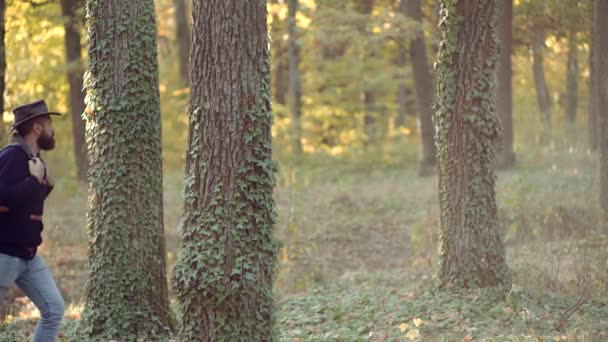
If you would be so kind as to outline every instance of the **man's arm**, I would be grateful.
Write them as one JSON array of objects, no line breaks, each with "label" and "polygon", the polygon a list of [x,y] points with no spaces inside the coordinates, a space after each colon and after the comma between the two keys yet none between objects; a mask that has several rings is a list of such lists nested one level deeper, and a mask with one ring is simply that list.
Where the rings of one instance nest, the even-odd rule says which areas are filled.
[{"label": "man's arm", "polygon": [[20,164],[27,164],[29,161],[28,157],[21,151],[16,149],[11,151],[7,151],[0,156],[0,203],[10,207],[14,205],[19,205],[33,198],[41,195],[45,190],[45,186],[34,176],[29,173],[27,168],[19,167]]}]

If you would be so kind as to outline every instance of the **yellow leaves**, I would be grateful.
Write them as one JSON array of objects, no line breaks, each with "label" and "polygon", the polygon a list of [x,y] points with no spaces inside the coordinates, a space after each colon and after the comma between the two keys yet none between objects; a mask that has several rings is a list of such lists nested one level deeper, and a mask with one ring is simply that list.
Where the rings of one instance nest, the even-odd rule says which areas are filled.
[{"label": "yellow leaves", "polygon": [[421,319],[417,318],[416,318],[412,320],[413,325],[416,328],[412,328],[410,324],[403,322],[399,325],[399,330],[403,333],[405,333],[406,337],[410,340],[414,340],[420,336],[420,332],[417,328],[421,326],[426,323],[426,322]]}]

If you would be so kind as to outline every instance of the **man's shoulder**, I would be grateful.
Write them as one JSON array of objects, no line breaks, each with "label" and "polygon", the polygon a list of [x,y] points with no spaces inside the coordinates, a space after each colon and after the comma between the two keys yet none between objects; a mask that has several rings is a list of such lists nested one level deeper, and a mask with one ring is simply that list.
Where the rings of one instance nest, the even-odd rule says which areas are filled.
[{"label": "man's shoulder", "polygon": [[18,158],[21,159],[25,159],[25,160],[29,159],[25,151],[17,144],[10,144],[3,147],[0,151],[0,160],[7,158],[12,159]]}]

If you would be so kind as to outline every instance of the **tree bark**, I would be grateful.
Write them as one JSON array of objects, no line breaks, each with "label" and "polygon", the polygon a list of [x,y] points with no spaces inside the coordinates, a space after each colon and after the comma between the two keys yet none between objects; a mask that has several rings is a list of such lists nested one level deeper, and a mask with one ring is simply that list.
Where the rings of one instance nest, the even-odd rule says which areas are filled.
[{"label": "tree bark", "polygon": [[165,243],[163,227],[161,129],[157,48],[156,14],[153,0],[86,0],[89,51],[89,74],[86,80],[88,106],[85,114],[90,159],[88,228],[90,233],[89,248],[89,261],[90,277],[85,291],[86,303],[78,330],[81,340],[152,340],[167,339],[171,329],[165,267]]},{"label": "tree bark", "polygon": [[498,56],[495,22],[497,0],[442,0],[442,16],[439,27],[441,40],[437,70],[437,140],[439,183],[440,223],[440,258],[438,281],[440,287],[484,287],[499,286],[510,287],[510,283],[500,227],[498,221],[495,190],[495,170],[494,161],[501,128],[495,108],[495,85]]},{"label": "tree bark", "polygon": [[537,99],[541,116],[541,126],[542,124],[541,139],[541,143],[549,143],[552,138],[552,102],[548,87],[545,79],[544,68],[544,60],[543,62],[546,35],[542,30],[537,28],[532,32],[532,46],[533,70]]},{"label": "tree bark", "polygon": [[595,0],[594,31],[595,55],[594,53],[596,75],[595,79],[596,85],[596,102],[598,126],[599,166],[599,178],[600,188],[599,195],[602,223],[604,230],[608,231],[608,20],[608,1],[602,0]]},{"label": "tree bark", "polygon": [[513,41],[512,34],[513,8],[513,0],[502,0],[501,4],[499,20],[499,37],[501,41],[501,46],[499,60],[499,66],[497,84],[496,110],[502,122],[503,130],[500,153],[498,159],[500,167],[507,168],[511,167],[515,164],[516,158],[513,145],[514,141],[512,113],[512,45]]},{"label": "tree bark", "polygon": [[567,70],[566,100],[566,116],[570,124],[574,126],[576,119],[576,114],[578,103],[578,76],[579,72],[578,59],[578,44],[576,32],[571,32],[568,38],[568,47]]},{"label": "tree bark", "polygon": [[[378,115],[376,103],[376,97],[367,79],[369,75],[364,70],[362,77],[362,94],[364,113],[364,129],[367,139],[367,144],[374,145],[377,141],[379,137],[379,130],[377,117]],[[357,11],[366,18],[361,20],[359,27],[360,32],[362,36],[367,38],[370,34],[369,27],[374,4],[374,0],[359,0],[356,4]],[[365,49],[362,58],[362,63],[365,64],[370,60],[374,58],[373,49]]]},{"label": "tree bark", "polygon": [[181,341],[274,341],[276,337],[272,290],[276,260],[276,244],[272,231],[275,218],[273,195],[275,164],[272,160],[271,128],[270,77],[267,28],[266,23],[267,9],[265,0],[210,0],[193,2],[192,81],[189,114],[189,135],[185,189],[185,206],[181,236],[182,241],[174,271],[174,283],[182,315]]},{"label": "tree bark", "polygon": [[[433,82],[428,63],[424,34],[422,28],[415,37],[410,40],[410,56],[415,85],[420,130],[422,143],[420,160],[419,161],[419,173],[422,175],[429,175],[435,173],[436,159],[436,151],[434,138],[435,132],[432,119],[433,115],[433,99],[434,95],[433,86]],[[401,0],[400,10],[422,26],[421,0]]]},{"label": "tree bark", "polygon": [[176,37],[178,45],[180,75],[185,85],[189,87],[189,79],[190,75],[189,70],[190,42],[190,29],[187,14],[187,4],[186,0],[173,0],[175,13],[174,11],[176,27]]},{"label": "tree bark", "polygon": [[74,152],[78,179],[83,182],[87,181],[88,164],[87,149],[85,138],[85,124],[82,117],[85,110],[85,94],[83,90],[83,82],[84,68],[82,59],[81,30],[80,24],[82,19],[77,13],[79,3],[75,0],[60,0],[64,24],[65,34],[64,38],[65,44],[67,71],[67,77],[69,85],[69,99],[72,122],[72,128]]},{"label": "tree bark", "polygon": [[596,79],[597,77],[595,56],[596,52],[595,25],[594,23],[591,30],[592,34],[589,51],[589,88],[588,111],[588,117],[587,119],[589,147],[591,151],[596,151],[598,146],[598,113],[597,102],[596,100],[598,95],[596,87],[597,87]]},{"label": "tree bark", "polygon": [[301,120],[302,111],[301,88],[299,65],[300,59],[300,48],[297,39],[297,28],[296,15],[298,8],[298,0],[288,0],[288,31],[289,41],[288,52],[289,74],[289,105],[292,121],[292,142],[294,155],[297,161],[302,153],[302,146],[301,141],[302,137]]},{"label": "tree bark", "polygon": [[[272,12],[273,19],[271,29],[271,44],[273,53],[272,58],[273,63],[272,78],[272,90],[273,100],[278,104],[283,105],[287,105],[287,96],[289,80],[289,64],[287,56],[288,56],[288,45],[283,41],[282,36],[286,33],[286,28],[283,21],[282,23],[277,12]],[[276,4],[278,0],[270,0],[270,3]]]}]

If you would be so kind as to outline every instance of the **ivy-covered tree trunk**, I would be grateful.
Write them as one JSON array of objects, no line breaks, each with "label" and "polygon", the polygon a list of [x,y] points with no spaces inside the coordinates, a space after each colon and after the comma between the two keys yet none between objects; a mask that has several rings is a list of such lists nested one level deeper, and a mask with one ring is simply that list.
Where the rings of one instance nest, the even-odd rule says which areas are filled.
[{"label": "ivy-covered tree trunk", "polygon": [[600,201],[600,206],[602,217],[602,224],[605,230],[608,231],[608,19],[608,1],[602,0],[595,0],[594,15],[594,32],[595,54],[594,53],[596,72],[597,76],[595,77],[596,87],[596,99],[598,127],[599,165]]},{"label": "ivy-covered tree trunk", "polygon": [[5,26],[6,0],[0,0],[0,67],[0,145],[3,146],[6,141],[5,133],[6,129],[4,125],[3,115],[5,110],[4,105],[4,100],[6,65],[5,37]]},{"label": "ivy-covered tree trunk", "polygon": [[501,46],[499,58],[499,67],[497,75],[497,87],[496,110],[502,122],[503,130],[500,153],[498,158],[499,166],[506,168],[512,167],[515,163],[516,159],[513,145],[514,141],[512,111],[512,63],[511,59],[512,55],[512,45],[513,41],[512,34],[513,8],[513,0],[502,0],[498,18],[499,24],[499,37],[501,42]]},{"label": "ivy-covered tree trunk", "polygon": [[174,0],[174,13],[176,28],[176,39],[178,44],[179,66],[180,73],[182,80],[186,86],[189,86],[189,79],[190,75],[189,70],[190,40],[190,29],[187,14],[188,13],[186,0]]},{"label": "ivy-covered tree trunk", "polygon": [[85,94],[83,90],[83,80],[84,68],[82,59],[81,30],[80,23],[83,18],[78,15],[78,4],[77,0],[60,0],[64,23],[67,72],[67,76],[69,87],[69,99],[72,122],[72,129],[74,152],[78,179],[83,182],[87,180],[88,165],[87,150],[85,139],[85,126],[83,118],[85,107]]},{"label": "ivy-covered tree trunk", "polygon": [[[421,27],[417,35],[410,40],[410,56],[415,85],[416,99],[422,144],[419,165],[419,173],[422,175],[429,175],[435,173],[436,159],[436,153],[434,137],[435,131],[432,120],[433,112],[433,99],[434,95],[433,86],[433,80],[429,68],[423,29]],[[400,9],[408,16],[422,25],[421,0],[401,0]]]},{"label": "ivy-covered tree trunk", "polygon": [[536,28],[532,33],[532,48],[533,72],[537,98],[537,100],[541,114],[541,143],[549,143],[552,138],[552,102],[551,98],[545,77],[544,68],[544,52],[546,35],[543,30]]},{"label": "ivy-covered tree trunk", "polygon": [[[588,141],[590,150],[595,151],[597,150],[598,142],[598,127],[597,123],[598,119],[597,96],[598,96],[596,78],[597,78],[595,54],[596,54],[595,24],[592,24],[591,33],[591,41],[589,45],[589,87],[588,110],[587,124],[588,130]],[[595,0],[594,5],[595,7]]]},{"label": "ivy-covered tree trunk", "polygon": [[302,153],[302,145],[301,141],[302,137],[301,118],[302,111],[301,86],[299,66],[300,58],[300,48],[297,39],[297,28],[296,15],[298,8],[298,0],[288,0],[288,29],[289,45],[288,50],[289,72],[289,106],[291,114],[292,124],[292,139],[293,150],[296,160]]},{"label": "ivy-covered tree trunk", "polygon": [[568,47],[566,93],[566,116],[570,124],[574,125],[576,118],[576,114],[578,103],[578,76],[579,72],[578,59],[578,48],[577,33],[572,31],[568,37]]},{"label": "ivy-covered tree trunk", "polygon": [[181,341],[274,341],[276,337],[272,290],[276,261],[276,245],[272,231],[276,216],[273,195],[275,164],[272,159],[269,52],[266,19],[266,0],[209,0],[193,2],[193,29],[191,91],[189,114],[189,135],[185,187],[185,208],[181,230],[181,243],[174,271],[174,283],[182,315],[180,337]]},{"label": "ivy-covered tree trunk", "polygon": [[87,220],[89,235],[89,261],[90,277],[85,291],[86,301],[79,328],[80,340],[159,340],[167,337],[171,327],[165,266],[165,242],[163,228],[161,132],[155,13],[153,0],[87,0],[86,5],[88,28],[88,46],[89,69],[86,79],[87,103],[85,118],[87,122],[87,140],[90,160],[89,185],[89,210]]},{"label": "ivy-covered tree trunk", "polygon": [[500,122],[495,109],[495,86],[498,55],[495,22],[497,0],[442,0],[441,18],[439,27],[441,40],[437,70],[437,140],[439,183],[440,221],[440,257],[438,280],[440,287],[477,287],[506,286],[510,285],[501,231],[498,221],[495,191],[495,154],[501,131]]}]

